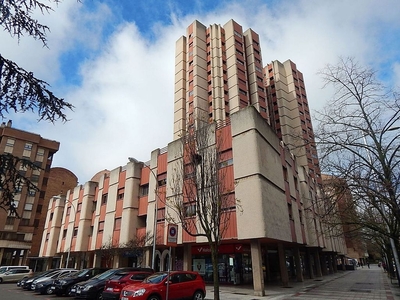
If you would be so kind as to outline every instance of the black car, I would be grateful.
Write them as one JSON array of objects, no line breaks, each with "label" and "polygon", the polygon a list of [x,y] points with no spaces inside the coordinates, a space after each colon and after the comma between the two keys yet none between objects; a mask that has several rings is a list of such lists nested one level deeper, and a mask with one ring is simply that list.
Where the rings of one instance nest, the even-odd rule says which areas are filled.
[{"label": "black car", "polygon": [[39,273],[35,273],[34,276],[27,278],[20,280],[22,281],[17,282],[17,286],[18,286],[24,289],[30,290],[31,288],[31,286],[34,280],[47,275],[56,271],[60,269],[52,269],[50,270],[44,271]]},{"label": "black car", "polygon": [[75,293],[75,299],[102,299],[102,293],[104,289],[107,280],[111,278],[115,274],[121,271],[146,271],[155,272],[150,268],[141,268],[127,267],[123,268],[111,269],[103,273],[96,276],[91,279],[81,283],[77,284],[72,287],[71,292]]},{"label": "black car", "polygon": [[72,296],[71,290],[72,286],[80,282],[88,280],[97,275],[109,270],[108,268],[87,268],[89,269],[84,269],[68,277],[62,278],[63,279],[58,279],[54,281],[52,287],[53,293],[59,296],[66,294],[68,296]]},{"label": "black car", "polygon": [[74,274],[78,272],[78,270],[72,269],[62,269],[55,272],[51,273],[46,276],[39,278],[34,281],[33,282],[31,286],[31,290],[37,292],[41,294],[48,294],[48,295],[53,293],[53,289],[51,288],[53,284],[54,280],[60,279]]}]

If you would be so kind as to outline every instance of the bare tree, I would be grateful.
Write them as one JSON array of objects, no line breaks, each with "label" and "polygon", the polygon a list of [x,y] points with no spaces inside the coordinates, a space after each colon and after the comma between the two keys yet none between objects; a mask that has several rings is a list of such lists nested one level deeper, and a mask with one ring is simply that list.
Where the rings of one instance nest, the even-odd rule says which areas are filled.
[{"label": "bare tree", "polygon": [[181,225],[183,230],[192,237],[205,237],[210,247],[213,269],[214,299],[219,299],[218,257],[218,248],[230,223],[231,215],[235,213],[238,205],[233,193],[234,187],[233,176],[231,182],[227,174],[227,162],[223,157],[221,149],[224,143],[223,134],[217,128],[215,123],[190,131],[181,138],[182,152],[174,163],[173,172],[169,175],[168,184],[172,196],[167,197],[167,205],[172,211],[169,215],[169,221]]},{"label": "bare tree", "polygon": [[120,245],[122,251],[127,252],[128,252],[130,256],[133,256],[137,258],[137,264],[138,266],[142,266],[143,260],[144,249],[150,244],[153,242],[153,235],[147,232],[145,235],[138,235],[128,241],[127,242]]},{"label": "bare tree", "polygon": [[[14,62],[4,57],[0,53],[0,116],[3,120],[9,112],[33,112],[38,114],[39,121],[44,120],[54,122],[60,119],[65,122],[67,118],[64,112],[66,109],[73,110],[73,105],[60,98],[57,97],[50,91],[48,83],[35,77],[33,73],[23,69]],[[45,46],[47,46],[47,33],[49,30],[48,26],[40,23],[31,16],[36,9],[44,13],[48,13],[52,11],[51,7],[37,0],[2,0],[0,7],[0,24],[12,37],[16,37],[19,40],[25,34],[39,40]],[[17,180],[18,184],[25,182],[29,188],[33,188],[29,180],[22,175],[12,175],[17,173],[17,169],[12,168],[19,159],[10,155],[0,155],[2,162],[6,162],[0,165],[0,187],[2,191],[0,198],[0,207],[15,213],[13,197],[15,190],[15,184],[10,184],[10,180]],[[21,161],[22,166],[34,170],[38,168],[30,161]],[[59,3],[59,0],[50,0],[50,2]]]},{"label": "bare tree", "polygon": [[115,256],[120,254],[121,249],[121,245],[117,243],[110,237],[107,241],[102,244],[101,246],[97,251],[97,252],[105,263],[105,267],[108,268],[112,268],[113,262],[113,260]]},{"label": "bare tree", "polygon": [[[345,206],[341,210],[347,223],[357,228],[367,227],[368,229],[398,241],[400,236],[399,228],[400,214],[399,205],[400,159],[400,100],[398,94],[387,90],[376,77],[376,72],[368,68],[362,67],[352,58],[341,58],[337,65],[328,65],[320,72],[327,86],[332,86],[335,90],[334,96],[327,104],[323,110],[317,113],[318,129],[316,133],[316,139],[319,146],[320,161],[323,173],[330,174],[340,179],[346,183],[346,189],[351,190],[351,201],[348,202],[347,215]],[[336,198],[345,191],[336,188]]]}]

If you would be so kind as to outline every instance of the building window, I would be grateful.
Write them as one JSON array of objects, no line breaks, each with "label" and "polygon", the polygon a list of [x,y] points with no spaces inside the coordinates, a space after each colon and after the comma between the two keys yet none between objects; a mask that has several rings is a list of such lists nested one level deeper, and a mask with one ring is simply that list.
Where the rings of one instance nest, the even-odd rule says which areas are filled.
[{"label": "building window", "polygon": [[78,234],[78,227],[75,227],[74,230],[73,235],[75,238]]},{"label": "building window", "polygon": [[140,186],[139,191],[139,193],[140,197],[147,196],[149,192],[149,185],[148,184]]},{"label": "building window", "polygon": [[284,179],[287,183],[288,180],[288,171],[286,167],[283,168],[283,173]]},{"label": "building window", "polygon": [[47,233],[46,236],[46,241],[48,241],[50,236],[50,233]]},{"label": "building window", "polygon": [[67,234],[67,229],[64,229],[63,232],[63,239],[65,239]]},{"label": "building window", "polygon": [[239,93],[246,96],[247,94],[247,92],[241,89],[239,89]]},{"label": "building window", "polygon": [[119,231],[121,228],[121,218],[116,218],[114,221],[114,231]]},{"label": "building window", "polygon": [[235,30],[234,33],[235,35],[241,38],[242,38],[242,34],[238,32]]},{"label": "building window", "polygon": [[159,210],[158,208],[157,215],[157,221],[161,221],[165,220],[165,208],[160,208]]},{"label": "building window", "polygon": [[67,207],[67,211],[66,215],[69,216],[71,211],[71,207],[69,207],[71,206]]},{"label": "building window", "polygon": [[32,143],[26,143],[24,149],[27,150],[31,151],[32,149],[32,145],[33,147]]},{"label": "building window", "polygon": [[186,203],[184,207],[184,213],[185,217],[192,217],[196,215],[196,205],[193,203]]},{"label": "building window", "polygon": [[9,217],[11,216],[7,217],[6,221],[6,225],[14,225],[15,217]]},{"label": "building window", "polygon": [[289,202],[288,204],[288,208],[289,218],[291,220],[293,220],[293,215],[292,206]]},{"label": "building window", "polygon": [[104,194],[103,196],[102,194],[102,200],[101,204],[104,205],[106,205],[107,204],[108,194]]},{"label": "building window", "polygon": [[104,231],[104,221],[99,221],[98,226],[98,231],[99,233]]},{"label": "building window", "polygon": [[11,138],[7,139],[6,146],[11,147],[13,147],[15,143],[15,140],[13,139],[9,139]]},{"label": "building window", "polygon": [[24,209],[26,211],[32,211],[33,207],[33,204],[29,203],[26,203]]},{"label": "building window", "polygon": [[94,235],[93,234],[93,226],[90,226],[89,235],[90,236]]},{"label": "building window", "polygon": [[78,203],[77,208],[77,212],[80,212],[82,208],[82,203]]},{"label": "building window", "polygon": [[50,215],[49,220],[51,221],[53,218],[54,213],[52,212]]},{"label": "building window", "polygon": [[223,168],[228,166],[233,165],[233,158],[231,158],[227,160],[219,163],[219,168]]},{"label": "building window", "polygon": [[24,218],[22,218],[20,222],[20,225],[23,226],[29,226],[29,223],[30,219]]},{"label": "building window", "polygon": [[39,180],[39,175],[32,175],[31,177],[31,181],[34,182],[38,182]]}]

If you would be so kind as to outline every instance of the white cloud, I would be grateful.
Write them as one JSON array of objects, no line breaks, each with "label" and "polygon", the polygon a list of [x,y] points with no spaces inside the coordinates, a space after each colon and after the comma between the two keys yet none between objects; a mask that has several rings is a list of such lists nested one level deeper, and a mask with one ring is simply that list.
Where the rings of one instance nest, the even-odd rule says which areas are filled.
[{"label": "white cloud", "polygon": [[[327,98],[331,97],[329,90],[321,90],[322,82],[316,74],[326,63],[335,63],[338,56],[353,56],[363,63],[392,58],[382,53],[383,49],[376,46],[384,29],[378,26],[400,26],[397,14],[400,8],[398,1],[380,1],[378,6],[373,1],[319,1],[315,0],[291,1],[277,1],[273,8],[262,1],[227,2],[217,10],[199,15],[185,15],[183,11],[171,15],[172,24],[164,27],[155,19],[155,25],[150,25],[154,31],[154,41],[145,40],[134,23],[120,23],[106,41],[102,36],[102,30],[105,23],[113,17],[111,8],[100,5],[90,13],[82,9],[73,1],[64,2],[48,19],[52,32],[49,36],[50,50],[42,49],[38,42],[24,39],[19,46],[7,36],[7,46],[0,45],[3,55],[9,54],[14,59],[52,83],[61,77],[59,59],[62,53],[73,47],[80,47],[88,53],[80,67],[81,85],[68,90],[64,87],[57,89],[65,91],[64,97],[76,106],[75,112],[67,114],[71,120],[65,124],[50,125],[46,123],[34,124],[23,122],[31,116],[18,115],[14,126],[39,133],[44,137],[61,141],[61,147],[54,160],[53,166],[61,166],[69,169],[77,175],[82,183],[90,179],[94,174],[103,169],[112,169],[125,164],[129,155],[145,162],[153,149],[165,147],[172,139],[175,42],[179,37],[186,34],[186,27],[196,19],[206,25],[215,23],[224,24],[232,18],[246,29],[250,27],[260,35],[264,65],[275,59],[282,61],[290,58],[304,74],[311,109],[320,109]],[[393,72],[399,74],[399,61],[392,63]],[[6,38],[4,33],[0,33],[0,39]]]}]

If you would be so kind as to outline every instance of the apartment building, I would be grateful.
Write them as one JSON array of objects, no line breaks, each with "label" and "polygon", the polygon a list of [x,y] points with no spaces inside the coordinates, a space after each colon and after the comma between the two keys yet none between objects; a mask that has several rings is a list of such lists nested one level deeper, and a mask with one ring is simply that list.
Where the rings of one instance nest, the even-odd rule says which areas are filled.
[{"label": "apartment building", "polygon": [[321,174],[313,130],[307,95],[303,76],[302,72],[298,70],[296,64],[289,60],[282,63],[276,60],[268,64],[264,69],[264,76],[266,85],[268,102],[271,115],[271,125],[280,139],[284,142],[297,158],[298,164],[305,167],[312,178],[320,184],[322,183]]},{"label": "apartment building", "polygon": [[34,264],[34,261],[30,262],[31,258],[37,257],[39,253],[40,241],[45,220],[42,216],[42,209],[47,209],[48,203],[47,192],[57,190],[59,193],[63,188],[65,192],[77,184],[76,178],[71,182],[68,178],[64,177],[65,172],[63,168],[51,168],[53,155],[59,150],[59,142],[46,139],[37,134],[17,129],[12,127],[12,121],[6,123],[2,123],[0,127],[0,153],[4,154],[9,153],[20,158],[25,158],[35,163],[42,170],[32,170],[19,166],[21,172],[35,184],[39,191],[29,190],[24,186],[19,190],[15,191],[14,200],[19,218],[10,214],[4,210],[0,210],[0,261],[2,265]]},{"label": "apartment building", "polygon": [[[229,188],[229,197],[240,202],[240,210],[236,205],[230,208],[229,225],[218,251],[220,282],[226,284],[254,284],[255,295],[263,295],[265,282],[281,281],[286,286],[292,278],[301,282],[305,276],[313,277],[337,271],[337,263],[345,261],[346,247],[343,237],[327,235],[313,207],[319,196],[319,169],[312,132],[311,122],[304,97],[301,109],[292,110],[289,92],[278,94],[280,98],[267,97],[273,92],[269,66],[263,68],[259,38],[252,29],[244,30],[232,19],[223,26],[214,24],[207,27],[195,20],[188,28],[186,34],[176,42],[176,57],[174,111],[174,137],[167,147],[153,151],[149,162],[139,162],[131,158],[127,165],[95,175],[91,181],[68,192],[66,198],[56,197],[49,204],[40,255],[48,257],[60,255],[59,264],[71,266],[140,265],[152,266],[157,270],[166,270],[171,256],[174,269],[198,270],[207,281],[212,281],[210,248],[204,238],[191,236],[178,225],[178,244],[170,254],[167,244],[168,226],[174,213],[169,200],[180,196],[172,186],[178,165],[184,165],[185,157],[184,136],[206,127],[211,135],[207,147],[218,149],[221,159],[219,167],[225,174],[222,180]],[[144,236],[155,236],[154,242],[146,241],[143,253],[134,253],[124,246],[127,242]],[[286,129],[295,126],[311,130],[303,134],[311,143],[296,144],[295,135],[284,134]],[[279,89],[291,91],[293,83],[287,78],[280,83]],[[285,114],[290,109],[296,117],[278,119],[276,113]],[[277,79],[283,71],[273,69],[271,74]],[[296,154],[292,145],[303,149]],[[292,76],[295,65],[290,62]],[[218,144],[221,137],[224,143]]]}]

